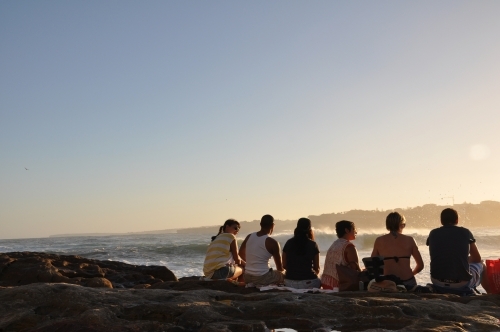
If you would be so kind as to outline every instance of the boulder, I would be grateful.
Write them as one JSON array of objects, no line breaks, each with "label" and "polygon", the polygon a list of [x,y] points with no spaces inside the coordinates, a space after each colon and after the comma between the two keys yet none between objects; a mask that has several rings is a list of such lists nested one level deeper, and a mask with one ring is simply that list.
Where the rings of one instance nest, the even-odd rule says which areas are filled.
[{"label": "boulder", "polygon": [[196,277],[178,279],[165,267],[153,267],[137,266],[116,262],[91,260],[76,256],[68,256],[39,253],[0,253],[0,331],[94,331],[161,331],[176,332],[189,331],[204,332],[227,331],[267,331],[271,329],[288,328],[300,331],[324,332],[334,330],[345,332],[352,331],[500,331],[500,295],[488,294],[470,297],[436,294],[348,292],[336,293],[295,293],[279,290],[261,291],[256,288],[241,287],[225,281],[206,281]]},{"label": "boulder", "polygon": [[[93,288],[70,284],[36,283],[21,286],[0,288],[0,331],[175,331],[265,331],[269,329],[288,328],[300,331],[380,331],[391,330],[414,331],[500,331],[500,295],[485,295],[463,298],[453,295],[424,294],[420,296],[408,293],[394,294],[351,292],[328,294],[321,293],[315,294],[309,293],[299,294],[283,291],[261,292],[254,288],[248,294],[232,293],[205,288],[188,289],[192,282],[187,282],[183,291],[163,289],[121,289]],[[213,281],[214,284],[230,284],[224,281]]]},{"label": "boulder", "polygon": [[94,260],[72,255],[60,255],[30,252],[13,252],[0,254],[0,286],[17,286],[40,282],[47,283],[64,283],[77,284],[88,287],[125,288],[131,288],[141,284],[153,284],[168,281],[178,281],[175,276],[166,266],[137,266],[119,262]]}]

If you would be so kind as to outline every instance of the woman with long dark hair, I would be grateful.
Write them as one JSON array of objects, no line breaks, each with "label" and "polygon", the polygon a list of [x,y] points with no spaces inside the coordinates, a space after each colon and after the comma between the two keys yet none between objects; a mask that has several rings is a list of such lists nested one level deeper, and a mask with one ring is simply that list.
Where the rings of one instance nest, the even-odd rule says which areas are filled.
[{"label": "woman with long dark hair", "polygon": [[314,240],[314,234],[311,225],[311,221],[306,218],[300,218],[294,231],[294,237],[287,241],[283,249],[283,267],[286,269],[285,286],[302,289],[320,288],[321,282],[318,276],[320,270],[319,263],[319,249],[317,244]]},{"label": "woman with long dark hair", "polygon": [[221,279],[236,280],[243,272],[242,268],[245,264],[244,260],[241,259],[238,253],[238,248],[236,239],[236,235],[240,228],[239,222],[233,219],[228,219],[219,229],[219,233],[215,236],[212,237],[212,241],[208,248],[203,267],[203,271],[206,278],[215,279]]}]

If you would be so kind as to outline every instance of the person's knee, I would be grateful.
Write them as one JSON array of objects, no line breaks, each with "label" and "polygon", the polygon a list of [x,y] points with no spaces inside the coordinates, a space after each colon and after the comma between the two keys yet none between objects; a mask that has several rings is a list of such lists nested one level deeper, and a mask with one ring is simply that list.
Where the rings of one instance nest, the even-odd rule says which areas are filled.
[{"label": "person's knee", "polygon": [[487,293],[491,293],[490,286],[488,281],[487,266],[487,265],[482,262],[483,266],[483,270],[481,276],[481,285]]},{"label": "person's knee", "polygon": [[480,279],[481,281],[485,279],[487,275],[486,269],[487,269],[486,265],[483,260],[479,263],[480,269],[479,273]]},{"label": "person's knee", "polygon": [[234,276],[237,277],[243,274],[243,270],[242,268],[237,266],[236,268],[235,266],[235,271]]}]

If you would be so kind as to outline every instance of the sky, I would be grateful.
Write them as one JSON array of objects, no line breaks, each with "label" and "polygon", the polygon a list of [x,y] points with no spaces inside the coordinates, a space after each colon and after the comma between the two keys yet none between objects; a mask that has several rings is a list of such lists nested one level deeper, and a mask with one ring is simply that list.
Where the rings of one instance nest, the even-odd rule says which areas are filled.
[{"label": "sky", "polygon": [[251,222],[268,213],[281,220],[358,209],[391,209],[425,205],[500,200],[500,26],[498,1],[386,1],[358,2],[336,1],[145,1],[0,1],[0,238],[43,237],[60,233],[135,232],[222,224],[228,218]]}]

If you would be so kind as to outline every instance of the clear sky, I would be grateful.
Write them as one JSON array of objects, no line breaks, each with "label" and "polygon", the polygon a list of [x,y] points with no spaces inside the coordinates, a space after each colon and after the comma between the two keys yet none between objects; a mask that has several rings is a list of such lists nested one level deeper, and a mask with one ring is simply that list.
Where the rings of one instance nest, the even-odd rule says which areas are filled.
[{"label": "clear sky", "polygon": [[456,203],[500,199],[500,1],[253,1],[0,1],[0,238],[42,237],[52,234],[90,232],[130,232],[220,224],[227,218],[251,221],[269,213],[279,220],[355,209],[386,209],[431,204],[450,204],[452,196]]}]

